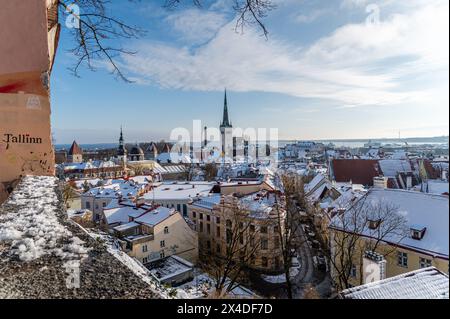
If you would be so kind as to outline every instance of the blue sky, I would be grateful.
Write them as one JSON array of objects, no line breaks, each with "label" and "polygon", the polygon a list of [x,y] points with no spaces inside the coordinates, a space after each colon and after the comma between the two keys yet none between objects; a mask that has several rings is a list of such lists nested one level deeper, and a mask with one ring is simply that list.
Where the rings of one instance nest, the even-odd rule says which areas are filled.
[{"label": "blue sky", "polygon": [[168,139],[172,129],[178,127],[192,128],[192,120],[199,119],[207,126],[218,126],[221,118],[224,87],[228,89],[230,116],[234,125],[243,128],[278,128],[280,139],[313,139],[397,137],[400,130],[402,137],[448,135],[449,129],[448,116],[449,9],[447,0],[371,0],[332,0],[328,1],[298,0],[274,0],[278,7],[264,20],[270,33],[267,41],[258,28],[246,28],[243,34],[235,31],[235,14],[230,10],[233,0],[205,0],[202,10],[186,5],[170,11],[162,8],[163,1],[142,0],[135,5],[125,1],[114,1],[110,8],[112,13],[148,31],[143,38],[123,42],[124,47],[139,52],[134,56],[123,56],[119,61],[122,69],[135,83],[129,84],[115,79],[101,63],[96,72],[81,70],[81,78],[75,78],[67,70],[75,61],[67,51],[72,45],[64,27],[52,79],[52,124],[56,143],[68,143],[75,139],[81,143],[99,143],[116,142],[121,124],[128,142]]}]

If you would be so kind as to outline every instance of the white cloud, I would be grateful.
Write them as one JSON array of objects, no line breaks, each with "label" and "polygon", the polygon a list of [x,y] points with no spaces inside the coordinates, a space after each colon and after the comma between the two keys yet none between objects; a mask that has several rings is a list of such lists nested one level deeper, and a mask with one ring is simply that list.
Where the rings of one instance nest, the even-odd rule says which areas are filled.
[{"label": "white cloud", "polygon": [[329,10],[325,9],[319,9],[311,11],[307,14],[301,14],[296,17],[295,20],[300,23],[311,23],[322,17],[328,13],[329,13]]},{"label": "white cloud", "polygon": [[197,44],[210,40],[216,33],[226,22],[225,16],[219,13],[211,11],[202,11],[198,9],[191,9],[178,12],[167,17],[166,19],[173,28],[174,31],[179,33],[184,40]]},{"label": "white cloud", "polygon": [[[156,84],[162,87],[192,90],[220,90],[224,87],[237,91],[262,91],[282,93],[294,96],[335,100],[347,107],[366,105],[385,105],[429,101],[429,92],[410,88],[405,83],[405,79],[412,80],[418,75],[448,71],[448,31],[449,25],[448,2],[444,1],[437,5],[426,5],[404,13],[391,16],[379,24],[356,24],[346,25],[336,30],[328,36],[317,40],[308,47],[302,48],[294,47],[289,43],[278,41],[273,35],[268,42],[249,28],[244,35],[235,33],[233,21],[220,28],[215,36],[206,44],[197,48],[181,47],[151,43],[141,43],[138,48],[139,55],[124,57],[126,67],[142,82]],[[179,30],[196,30],[194,26],[187,27],[193,20],[202,21],[198,11],[184,19],[181,15],[173,26]],[[215,22],[205,30],[213,30],[221,23]]]}]

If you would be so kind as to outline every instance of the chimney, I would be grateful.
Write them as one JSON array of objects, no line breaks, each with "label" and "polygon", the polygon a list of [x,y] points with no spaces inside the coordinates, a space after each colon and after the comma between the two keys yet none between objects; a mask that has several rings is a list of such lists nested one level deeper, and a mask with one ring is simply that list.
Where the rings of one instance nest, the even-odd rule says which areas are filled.
[{"label": "chimney", "polygon": [[145,199],[142,197],[138,197],[136,200],[136,207],[140,207],[144,205],[145,203]]},{"label": "chimney", "polygon": [[409,174],[406,178],[406,186],[407,190],[411,189],[412,187],[412,176],[410,175]]},{"label": "chimney", "polygon": [[386,177],[382,176],[377,176],[373,178],[373,184],[374,188],[387,188],[388,185],[387,184],[388,179]]},{"label": "chimney", "polygon": [[372,251],[365,251],[363,261],[363,280],[364,284],[366,284],[377,281],[382,280],[386,278],[386,261],[384,257],[376,252]]}]

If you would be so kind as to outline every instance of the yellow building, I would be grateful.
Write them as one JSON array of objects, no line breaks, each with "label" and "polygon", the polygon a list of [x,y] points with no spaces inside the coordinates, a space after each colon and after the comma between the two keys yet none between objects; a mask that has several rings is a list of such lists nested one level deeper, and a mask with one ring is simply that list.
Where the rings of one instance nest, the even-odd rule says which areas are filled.
[{"label": "yellow building", "polygon": [[[238,223],[242,224],[245,234],[242,239],[242,246],[246,245],[245,241],[252,241],[251,247],[257,247],[247,264],[248,267],[265,272],[276,272],[281,270],[283,266],[280,244],[279,228],[284,229],[283,223],[285,214],[284,208],[280,208],[279,213],[274,209],[275,193],[264,190],[255,193],[239,197],[230,195],[210,194],[209,196],[196,198],[188,206],[188,216],[195,226],[198,233],[199,243],[199,256],[208,256],[213,255],[225,257],[230,237]],[[235,214],[237,205],[244,213],[237,219]],[[278,218],[278,213],[281,217],[281,227]]]},{"label": "yellow building", "polygon": [[[366,283],[368,270],[364,262],[364,254],[379,241],[375,251],[384,258],[381,279],[396,276],[408,272],[432,266],[447,274],[449,270],[449,197],[445,196],[409,191],[389,189],[372,189],[359,201],[365,206],[359,210],[367,215],[363,217],[354,211],[359,208],[353,207],[342,214],[334,217],[330,226],[330,249],[332,258],[336,261],[343,259],[342,248],[346,245],[352,246],[352,240],[355,244],[352,256],[353,263],[349,269],[349,282],[352,287]],[[389,217],[377,219],[365,218],[369,216],[383,216],[380,212],[369,210],[384,207],[396,208],[391,212],[403,217],[399,219]],[[333,277],[337,282],[339,274],[342,270],[339,265],[350,265],[350,263],[343,263],[335,262],[335,266],[331,267]],[[362,225],[342,222],[350,217],[356,217]],[[393,227],[394,223],[403,220],[402,227]],[[389,234],[389,227],[395,230]]]},{"label": "yellow building", "polygon": [[198,256],[198,238],[197,234],[190,226],[179,212],[175,210],[160,206],[137,205],[129,204],[124,204],[117,208],[109,209],[104,211],[104,226],[108,226],[109,230],[118,238],[120,239],[125,252],[132,257],[137,259],[144,264],[150,263],[170,256],[175,255],[187,260],[192,263],[196,263]]}]

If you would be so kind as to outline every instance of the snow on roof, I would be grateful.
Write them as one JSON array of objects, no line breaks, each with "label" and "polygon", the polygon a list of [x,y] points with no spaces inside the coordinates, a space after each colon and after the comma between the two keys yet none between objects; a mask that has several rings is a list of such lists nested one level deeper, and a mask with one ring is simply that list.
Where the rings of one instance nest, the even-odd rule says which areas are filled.
[{"label": "snow on roof", "polygon": [[94,160],[96,161],[92,161],[77,163],[65,163],[61,165],[63,167],[64,171],[79,170],[95,169],[100,168],[106,168],[117,167],[121,166],[117,164],[112,161],[108,161]]},{"label": "snow on roof", "polygon": [[445,194],[449,194],[449,183],[445,181],[437,180],[429,180],[426,182],[422,182],[424,183],[414,186],[414,190],[426,192],[433,194],[437,194],[440,195]]},{"label": "snow on roof", "polygon": [[139,226],[139,224],[135,222],[130,222],[125,224],[124,224],[114,227],[113,229],[119,232],[125,231]]},{"label": "snow on roof", "polygon": [[150,273],[161,282],[167,280],[180,274],[193,271],[194,265],[177,256],[174,255],[159,261],[150,269]]},{"label": "snow on roof", "polygon": [[340,296],[345,299],[449,299],[449,277],[434,267],[430,267],[413,271],[379,281],[348,289],[341,292]]},{"label": "snow on roof", "polygon": [[325,176],[319,173],[319,174],[316,175],[309,183],[304,186],[305,193],[307,193],[313,189],[322,182],[325,178]]},{"label": "snow on roof", "polygon": [[157,160],[158,162],[163,163],[183,163],[187,164],[191,163],[191,159],[189,155],[176,153],[177,152],[173,152],[171,153],[162,153],[158,155]]},{"label": "snow on roof", "polygon": [[[367,197],[365,203],[370,204],[379,203],[380,201],[391,203],[398,207],[398,213],[403,215],[407,221],[408,227],[416,224],[425,226],[427,229],[422,239],[418,240],[408,237],[400,241],[400,246],[421,251],[428,254],[444,258],[448,258],[449,254],[449,198],[445,196],[429,194],[413,191],[409,191],[393,189],[381,189],[373,188],[367,193]],[[334,218],[332,223],[335,228],[339,229],[340,225],[339,218]],[[393,235],[389,238],[385,240],[396,243],[401,239]],[[365,236],[371,236],[366,229]]]},{"label": "snow on roof", "polygon": [[188,200],[197,196],[197,194],[203,195],[207,195],[211,190],[215,183],[203,182],[166,182],[161,184],[157,187],[142,196],[147,200],[151,200],[155,199],[155,201],[162,200]]},{"label": "snow on roof", "polygon": [[172,215],[176,211],[173,209],[171,209],[161,206],[151,211],[146,213],[140,217],[135,219],[135,222],[148,225],[153,226],[158,224]]},{"label": "snow on roof", "polygon": [[261,191],[256,193],[242,197],[240,201],[241,208],[247,210],[251,213],[252,217],[258,218],[266,218],[271,213],[274,208],[276,201],[275,194],[265,191]]},{"label": "snow on roof", "polygon": [[118,198],[120,195],[125,198],[128,197],[135,197],[139,192],[145,188],[146,184],[136,183],[134,181],[116,180],[112,180],[111,184],[99,187],[92,188],[83,194],[82,196],[92,196],[98,198]]},{"label": "snow on roof", "polygon": [[124,224],[129,222],[129,216],[131,215],[136,216],[135,213],[141,213],[138,215],[140,215],[144,214],[146,210],[141,208],[137,208],[136,206],[121,206],[121,207],[110,209],[106,209],[104,210],[104,214],[108,224],[113,224],[117,223]]},{"label": "snow on roof", "polygon": [[200,197],[191,204],[194,206],[201,207],[203,208],[212,209],[214,206],[219,204],[221,199],[221,194],[208,194],[208,196],[204,196]]},{"label": "snow on roof", "polygon": [[408,160],[388,159],[383,159],[385,160],[380,160],[379,163],[381,170],[384,176],[391,177],[395,177],[400,172],[412,172],[411,164]]}]

